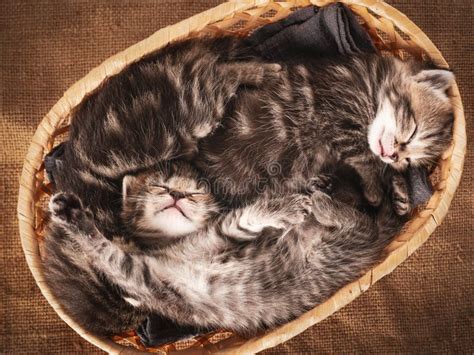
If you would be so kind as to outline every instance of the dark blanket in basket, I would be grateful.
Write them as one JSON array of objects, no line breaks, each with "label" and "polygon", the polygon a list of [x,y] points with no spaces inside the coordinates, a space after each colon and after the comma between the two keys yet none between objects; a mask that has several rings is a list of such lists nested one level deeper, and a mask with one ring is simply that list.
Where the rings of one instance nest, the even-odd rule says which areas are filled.
[{"label": "dark blanket in basket", "polygon": [[[369,36],[350,10],[339,2],[322,8],[312,6],[296,11],[286,18],[274,23],[264,26],[253,33],[247,40],[259,55],[270,60],[284,60],[300,55],[328,56],[364,53],[376,53],[377,51]],[[160,316],[154,315],[147,318],[145,322],[137,329],[137,333],[146,346],[151,346],[188,338],[204,332],[190,327],[181,327]],[[408,177],[410,184],[412,203],[416,206],[426,202],[432,194],[432,189],[426,170],[411,168],[408,172]],[[54,182],[54,173],[55,167],[62,154],[62,149],[58,148],[51,152],[45,159],[45,166],[50,180]]]},{"label": "dark blanket in basket", "polygon": [[361,53],[376,53],[377,51],[371,39],[365,30],[358,22],[356,18],[348,8],[338,2],[323,8],[311,6],[296,11],[282,20],[264,26],[253,33],[249,38],[253,48],[261,55],[266,58],[276,60],[283,60],[296,55],[305,54],[315,56],[324,56],[347,55]]}]

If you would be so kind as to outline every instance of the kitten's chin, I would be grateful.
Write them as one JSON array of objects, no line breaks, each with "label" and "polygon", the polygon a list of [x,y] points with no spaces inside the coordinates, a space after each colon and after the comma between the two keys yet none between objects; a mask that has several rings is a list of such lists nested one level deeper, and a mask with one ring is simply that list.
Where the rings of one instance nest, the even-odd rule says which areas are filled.
[{"label": "kitten's chin", "polygon": [[148,230],[155,230],[159,236],[173,238],[180,237],[191,234],[197,231],[202,227],[198,224],[188,219],[179,209],[172,207],[164,210],[151,216],[141,223]]}]

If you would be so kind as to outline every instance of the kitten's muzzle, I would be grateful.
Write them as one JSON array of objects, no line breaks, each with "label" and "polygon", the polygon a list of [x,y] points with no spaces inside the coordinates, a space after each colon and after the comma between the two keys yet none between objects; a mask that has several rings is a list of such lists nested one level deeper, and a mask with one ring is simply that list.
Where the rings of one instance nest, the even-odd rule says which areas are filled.
[{"label": "kitten's muzzle", "polygon": [[394,151],[396,152],[394,152],[390,155],[382,153],[382,157],[390,159],[394,162],[397,162],[399,160],[399,156],[398,152]]},{"label": "kitten's muzzle", "polygon": [[189,219],[184,207],[179,202],[186,197],[186,194],[178,191],[170,191],[169,194],[172,197],[173,201],[163,208],[162,211],[169,210],[167,209],[173,208],[179,211],[185,218]]},{"label": "kitten's muzzle", "polygon": [[399,154],[393,142],[391,142],[387,143],[385,140],[385,145],[383,139],[379,139],[379,143],[380,153],[381,156],[383,161],[387,163],[391,163],[398,162],[399,158]]}]

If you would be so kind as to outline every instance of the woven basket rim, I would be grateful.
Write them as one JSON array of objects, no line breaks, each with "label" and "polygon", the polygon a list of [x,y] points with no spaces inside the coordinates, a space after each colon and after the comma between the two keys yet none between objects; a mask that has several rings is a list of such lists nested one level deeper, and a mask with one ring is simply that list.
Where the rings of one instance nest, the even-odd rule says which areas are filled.
[{"label": "woven basket rim", "polygon": [[[44,282],[39,247],[35,231],[37,217],[34,204],[37,199],[44,153],[51,148],[53,137],[61,122],[69,116],[70,111],[80,103],[86,95],[98,88],[103,81],[122,70],[126,66],[173,40],[185,37],[192,32],[201,31],[207,26],[251,9],[264,7],[274,2],[267,0],[237,0],[224,3],[173,25],[166,27],[108,59],[70,87],[42,120],[33,137],[25,159],[21,176],[18,203],[18,215],[21,243],[29,267],[43,295],[62,319],[86,340],[103,350],[114,354],[143,353],[136,349],[122,346],[109,339],[96,336],[86,331],[67,315]],[[425,242],[445,217],[452,199],[461,177],[466,147],[465,121],[462,103],[456,83],[450,93],[454,109],[455,122],[453,132],[453,145],[443,156],[441,181],[426,208],[409,222],[407,230],[391,244],[391,251],[387,258],[358,280],[344,287],[325,302],[293,321],[263,335],[249,340],[244,340],[234,337],[215,344],[207,344],[198,349],[194,348],[178,352],[182,354],[193,353],[254,353],[277,345],[300,333],[312,325],[324,319],[356,298],[378,280],[391,272]],[[401,30],[439,66],[448,68],[448,65],[438,49],[424,33],[402,13],[380,0],[341,0],[359,14],[359,9],[368,8],[383,19],[387,19]],[[276,3],[280,6],[299,7],[311,5],[323,6],[336,1],[330,0],[294,0]]]}]

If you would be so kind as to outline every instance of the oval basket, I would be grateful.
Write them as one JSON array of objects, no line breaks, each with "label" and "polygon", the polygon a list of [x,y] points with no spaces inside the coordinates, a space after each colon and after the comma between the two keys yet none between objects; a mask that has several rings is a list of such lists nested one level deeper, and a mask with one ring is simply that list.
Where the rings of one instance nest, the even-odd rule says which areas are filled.
[{"label": "oval basket", "polygon": [[[44,173],[43,158],[67,130],[72,111],[89,94],[98,88],[107,78],[120,72],[125,67],[174,40],[203,33],[208,34],[236,33],[245,35],[257,27],[284,18],[297,8],[311,5],[324,6],[334,1],[327,0],[272,2],[265,0],[240,0],[225,3],[171,26],[161,29],[148,38],[108,59],[71,87],[43,119],[33,138],[25,160],[21,177],[18,205],[18,214],[21,242],[30,269],[44,296],[63,320],[84,338],[101,349],[111,353],[136,353],[145,351],[189,354],[226,353],[254,353],[274,346],[287,340],[327,317],[353,300],[378,280],[391,272],[425,242],[445,216],[461,177],[466,145],[465,122],[461,99],[456,84],[452,88],[450,93],[455,116],[453,144],[444,154],[438,168],[434,194],[426,206],[415,214],[404,231],[389,245],[386,258],[361,278],[343,288],[322,304],[293,321],[272,331],[251,339],[243,339],[229,333],[219,332],[200,337],[190,341],[167,345],[154,349],[144,348],[133,334],[125,334],[109,339],[97,337],[85,331],[67,315],[44,282],[41,260],[41,244],[43,232],[43,212],[44,202],[52,192]],[[358,16],[380,50],[404,58],[411,57],[430,59],[438,66],[448,68],[447,63],[439,51],[426,35],[403,14],[381,1],[371,0],[343,0]],[[128,342],[136,346],[125,346]]]}]

